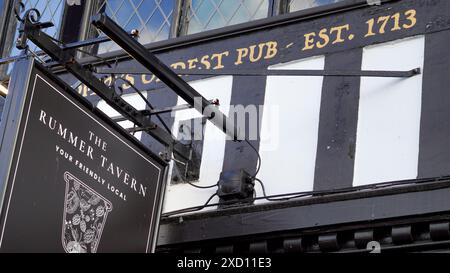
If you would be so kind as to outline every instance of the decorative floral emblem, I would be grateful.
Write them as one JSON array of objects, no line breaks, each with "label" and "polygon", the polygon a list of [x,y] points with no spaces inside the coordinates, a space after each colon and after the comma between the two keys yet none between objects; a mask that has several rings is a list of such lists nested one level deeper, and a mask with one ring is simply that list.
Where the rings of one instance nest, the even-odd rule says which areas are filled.
[{"label": "decorative floral emblem", "polygon": [[64,249],[68,253],[96,253],[107,218],[108,214],[112,211],[112,204],[107,200],[82,182],[77,179],[70,173],[66,172],[64,178],[66,183],[64,216],[63,223],[62,241]]}]

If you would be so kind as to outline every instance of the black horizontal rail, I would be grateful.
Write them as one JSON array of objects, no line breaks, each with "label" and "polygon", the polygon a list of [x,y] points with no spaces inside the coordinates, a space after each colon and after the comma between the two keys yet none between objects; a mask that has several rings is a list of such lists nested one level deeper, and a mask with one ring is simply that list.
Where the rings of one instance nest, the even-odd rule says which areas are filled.
[{"label": "black horizontal rail", "polygon": [[42,56],[47,55],[46,53],[42,51],[40,51],[33,53],[36,55],[30,54],[26,54],[14,56],[4,58],[0,59],[0,65],[8,64],[19,60],[25,58],[37,56]]},{"label": "black horizontal rail", "polygon": [[[77,49],[83,47],[99,44],[111,41],[109,37],[100,37],[91,39],[88,40],[75,42],[67,44],[61,45],[61,49],[64,51],[66,50]],[[32,57],[34,56],[31,54],[27,54],[25,55],[20,55],[12,56],[0,59],[0,65],[6,64],[14,62],[23,58]],[[34,53],[38,56],[43,56],[48,54],[44,51],[41,50]],[[132,31],[130,34],[131,37],[135,37],[138,35],[137,32]]]},{"label": "black horizontal rail", "polygon": [[[64,50],[77,49],[77,48],[89,46],[103,43],[108,42],[112,41],[111,40],[108,36],[103,36],[105,37],[99,37],[83,41],[80,41],[67,44],[63,45],[62,48]],[[138,31],[134,30],[132,30],[129,34],[130,37],[138,37],[139,34]]]},{"label": "black horizontal rail", "polygon": [[[353,70],[242,70],[238,69],[232,70],[219,70],[215,71],[207,70],[199,70],[195,71],[189,70],[174,70],[177,74],[182,75],[214,76],[220,76],[224,75],[235,76],[324,76],[347,77],[381,77],[404,78],[409,78],[421,74],[421,68],[414,68],[414,69],[403,71],[377,70],[359,70],[361,71]],[[95,73],[100,74],[151,74],[147,71],[132,69],[100,69]]]},{"label": "black horizontal rail", "polygon": [[[142,115],[147,116],[151,116],[163,114],[176,112],[179,111],[191,109],[193,108],[191,105],[187,104],[182,104],[184,105],[180,105],[172,107],[166,107],[161,109],[149,110],[144,110],[140,111]],[[112,117],[111,119],[116,122],[120,122],[128,120],[128,119],[122,116],[115,116],[117,117]]]}]

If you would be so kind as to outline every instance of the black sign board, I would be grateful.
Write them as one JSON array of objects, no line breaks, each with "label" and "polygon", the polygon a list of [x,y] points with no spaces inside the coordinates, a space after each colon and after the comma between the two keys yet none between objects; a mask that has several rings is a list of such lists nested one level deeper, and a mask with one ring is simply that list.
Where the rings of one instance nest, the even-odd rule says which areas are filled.
[{"label": "black sign board", "polygon": [[0,252],[55,252],[84,253],[107,252],[153,252],[155,245],[166,175],[166,164],[146,149],[135,139],[92,107],[73,90],[31,60],[18,62],[12,77],[12,96],[8,100],[3,118],[0,157],[3,166],[0,170],[3,186],[3,199],[0,226]]}]

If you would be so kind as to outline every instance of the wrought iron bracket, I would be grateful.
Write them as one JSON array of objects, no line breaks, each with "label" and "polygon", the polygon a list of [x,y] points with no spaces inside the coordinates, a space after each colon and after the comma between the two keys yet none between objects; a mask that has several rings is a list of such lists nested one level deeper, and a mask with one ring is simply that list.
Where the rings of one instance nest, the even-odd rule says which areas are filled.
[{"label": "wrought iron bracket", "polygon": [[56,44],[51,37],[41,30],[50,25],[40,23],[27,15],[24,17],[19,30],[19,36],[22,37],[21,43],[26,44],[27,40],[31,41],[40,48],[55,61],[61,64],[66,70],[77,78],[81,82],[93,91],[114,109],[137,126],[141,128],[147,128],[146,132],[167,147],[173,147],[173,152],[190,161],[189,147],[181,147],[171,134],[167,132],[152,121],[151,118],[135,108],[127,102],[115,91],[114,87],[108,86],[104,83],[88,70],[78,63],[73,53]]}]

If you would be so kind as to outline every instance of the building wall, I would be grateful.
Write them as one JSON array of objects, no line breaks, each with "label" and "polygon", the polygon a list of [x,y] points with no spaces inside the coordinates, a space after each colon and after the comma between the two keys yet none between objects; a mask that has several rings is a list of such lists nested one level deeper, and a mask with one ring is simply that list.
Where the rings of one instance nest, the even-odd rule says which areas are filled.
[{"label": "building wall", "polygon": [[[421,175],[424,159],[420,156],[434,149],[430,142],[423,142],[430,132],[423,130],[424,118],[430,112],[422,109],[431,81],[442,81],[444,76],[432,80],[425,76],[432,67],[426,64],[425,56],[430,55],[431,43],[427,16],[440,9],[450,8],[445,2],[431,3],[425,6],[415,3],[408,5],[401,3],[352,11],[345,15],[331,15],[311,21],[294,23],[279,27],[269,27],[267,31],[257,31],[220,40],[213,40],[157,53],[160,58],[168,64],[202,69],[206,59],[212,65],[212,56],[221,57],[220,69],[231,70],[236,75],[211,77],[187,76],[189,83],[208,99],[219,99],[222,111],[227,114],[229,105],[256,105],[260,125],[257,129],[257,139],[252,141],[261,156],[261,169],[257,176],[264,184],[268,195],[273,195],[368,186],[373,184],[442,176],[450,171],[447,167]],[[247,144],[226,140],[223,133],[208,122],[206,127],[199,181],[191,181],[200,186],[215,185],[222,171],[245,169],[250,174],[255,172],[258,164],[257,155]],[[172,183],[173,176],[169,175],[164,212],[202,205],[215,193],[215,189],[196,189],[185,183]],[[421,74],[409,77],[320,76],[240,76],[238,72],[246,69],[255,71],[276,70],[323,70],[333,73],[372,71],[407,71],[420,68]],[[133,79],[138,87],[151,90],[146,95],[158,108],[183,104],[170,90],[161,87],[161,83],[152,80],[151,75],[135,75],[131,72],[125,76]],[[333,43],[332,37],[325,48],[316,47],[326,41],[317,39],[312,43],[307,41],[312,37],[321,37],[317,25],[334,26],[337,17],[340,23],[350,23],[353,36],[359,37]],[[369,18],[396,13],[405,15],[401,22],[406,29],[395,31],[395,21],[389,21],[384,33],[366,39]],[[163,117],[177,137],[180,121],[200,117],[193,111],[182,111]],[[158,152],[163,151],[146,133],[135,135]],[[145,109],[145,103],[136,95],[127,94],[126,98],[138,109]],[[130,61],[122,63],[123,69],[136,69]],[[263,197],[262,187],[256,184],[256,197]],[[274,43],[277,48],[277,56],[270,58]],[[263,199],[256,204],[271,202]],[[105,104],[101,102],[99,107],[104,110]],[[317,29],[314,36],[306,36]],[[106,111],[110,116],[119,114]],[[251,56],[242,56],[245,51]],[[205,210],[215,210],[214,206]],[[218,201],[217,196],[211,203]]]},{"label": "building wall", "polygon": [[[448,55],[449,26],[442,22],[450,19],[450,2],[431,1],[393,1],[378,7],[355,6],[344,13],[340,10],[325,10],[321,13],[301,12],[293,16],[214,31],[189,38],[147,45],[167,65],[194,71],[208,71],[208,76],[181,76],[208,99],[219,99],[221,111],[232,116],[231,106],[256,106],[255,112],[260,122],[256,128],[256,137],[250,141],[256,148],[262,159],[244,142],[233,142],[210,123],[205,123],[199,178],[190,182],[198,186],[214,186],[223,171],[244,169],[252,175],[260,162],[261,168],[256,176],[264,183],[267,195],[305,193],[295,199],[296,204],[275,203],[278,207],[269,206],[273,201],[264,198],[261,186],[256,184],[257,206],[243,206],[235,210],[232,216],[214,206],[203,210],[201,214],[185,218],[165,217],[161,236],[163,244],[184,243],[186,233],[191,240],[220,239],[242,237],[284,231],[302,231],[317,227],[326,232],[327,227],[378,220],[381,226],[384,219],[436,214],[448,208],[447,199],[450,151],[449,141],[447,75],[450,64],[443,56]],[[133,82],[156,108],[184,105],[184,101],[149,73],[132,72],[143,68],[118,52],[110,60],[120,59],[116,68],[125,72],[116,74]],[[217,188],[200,189],[173,179],[177,160],[172,160],[167,181],[164,212],[201,206],[215,194]],[[161,116],[175,137],[180,135],[180,123],[201,117],[192,109]],[[120,115],[86,88],[79,87],[78,91],[111,118]],[[148,106],[127,83],[120,83],[126,100],[138,110],[148,110]],[[146,132],[133,134],[156,154],[166,150]],[[281,70],[306,73],[302,75],[267,75]],[[410,72],[414,69],[420,73],[402,77],[391,75]],[[345,188],[354,195],[334,196]],[[247,133],[251,125],[247,119],[241,131]],[[69,83],[75,83],[69,75],[60,74]],[[133,128],[131,122],[121,122],[123,128]],[[369,77],[363,74],[376,71],[378,76]],[[258,72],[256,76],[245,75],[245,71]],[[375,191],[376,187],[390,187],[385,191]],[[282,211],[282,206],[288,207],[289,213]],[[103,79],[111,85],[113,80]],[[414,184],[429,182],[424,186]],[[194,233],[189,227],[197,227]],[[211,203],[219,201],[216,196]]]}]

